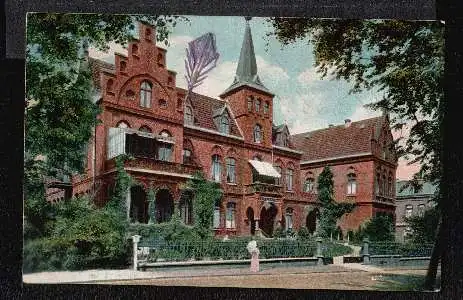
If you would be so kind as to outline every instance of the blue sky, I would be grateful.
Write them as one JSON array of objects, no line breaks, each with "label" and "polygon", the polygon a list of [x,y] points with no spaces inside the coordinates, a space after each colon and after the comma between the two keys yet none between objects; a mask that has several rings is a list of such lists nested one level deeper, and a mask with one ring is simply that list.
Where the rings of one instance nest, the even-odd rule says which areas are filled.
[{"label": "blue sky", "polygon": [[[331,80],[327,78],[321,80],[314,67],[314,60],[311,46],[305,38],[287,46],[283,46],[273,37],[267,37],[266,33],[272,30],[270,24],[266,22],[264,18],[253,18],[250,22],[257,62],[258,73],[263,84],[275,94],[274,103],[274,124],[280,124],[286,122],[292,134],[313,130],[326,127],[330,124],[342,124],[346,118],[355,121],[380,115],[380,112],[368,110],[362,105],[381,99],[381,94],[371,91],[349,95],[351,84],[343,80]],[[214,33],[216,37],[217,49],[220,55],[216,68],[210,72],[202,85],[195,89],[196,92],[215,98],[229,86],[233,81],[239,56],[245,28],[245,21],[243,17],[187,16],[190,22],[179,22],[170,35],[169,46],[158,45],[167,49],[167,64],[168,68],[177,72],[177,86],[186,87],[184,65],[185,51],[188,42],[208,32]],[[113,51],[126,52],[120,45],[112,44],[109,53],[103,53],[90,49],[90,55],[114,63]],[[401,179],[409,178],[412,170],[416,170],[416,166],[412,168],[405,166],[405,161],[400,160],[397,177]]]}]

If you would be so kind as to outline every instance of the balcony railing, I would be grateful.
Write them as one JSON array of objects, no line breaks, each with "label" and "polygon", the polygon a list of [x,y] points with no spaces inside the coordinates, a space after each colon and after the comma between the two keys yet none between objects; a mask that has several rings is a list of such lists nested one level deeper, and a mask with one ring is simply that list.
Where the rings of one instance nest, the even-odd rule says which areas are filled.
[{"label": "balcony railing", "polygon": [[[128,160],[125,162],[124,166],[127,167],[143,169],[172,173],[182,174],[189,175],[193,175],[196,171],[200,170],[200,167],[192,165],[181,164],[177,163],[147,158],[141,157],[135,157],[134,159]],[[111,169],[115,167],[115,160],[111,159],[106,162],[106,168]]]},{"label": "balcony railing", "polygon": [[256,182],[246,185],[246,189],[247,193],[257,193],[276,194],[281,194],[283,191],[282,186],[258,182]]}]

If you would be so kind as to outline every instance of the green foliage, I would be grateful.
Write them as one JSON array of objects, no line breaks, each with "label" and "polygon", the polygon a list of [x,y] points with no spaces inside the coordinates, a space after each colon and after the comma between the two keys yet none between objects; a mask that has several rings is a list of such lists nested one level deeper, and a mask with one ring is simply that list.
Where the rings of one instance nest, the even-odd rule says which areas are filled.
[{"label": "green foliage", "polygon": [[393,221],[391,216],[385,215],[377,215],[371,219],[372,220],[367,221],[351,236],[352,242],[357,244],[361,244],[364,238],[368,238],[371,242],[388,241],[392,242],[395,239],[394,234],[394,226]]},{"label": "green foliage", "polygon": [[435,207],[426,210],[422,215],[417,215],[407,218],[406,217],[406,221],[412,229],[412,233],[410,237],[410,242],[418,244],[421,243],[434,243],[436,239],[438,226],[440,217],[440,211]]},{"label": "green foliage", "polygon": [[273,237],[276,238],[282,238],[286,237],[286,232],[281,225],[278,225],[275,229],[273,233]]},{"label": "green foliage", "polygon": [[215,203],[220,200],[222,196],[222,191],[218,183],[206,180],[202,173],[197,173],[192,180],[190,180],[186,185],[194,191],[193,203],[195,204],[193,208],[194,218],[194,227],[199,236],[203,239],[212,236],[212,226]]},{"label": "green foliage", "polygon": [[24,268],[26,272],[60,269],[67,269],[72,270],[84,268],[92,268],[118,264],[123,266],[127,256],[128,242],[126,238],[126,230],[127,222],[125,216],[110,207],[105,207],[101,209],[97,209],[90,203],[87,197],[74,198],[69,201],[62,202],[56,205],[56,212],[54,218],[53,226],[48,235],[33,239],[26,239],[24,249]]},{"label": "green foliage", "polygon": [[297,233],[297,238],[301,240],[309,240],[311,237],[311,235],[309,231],[306,226],[301,226]]},{"label": "green foliage", "polygon": [[149,219],[149,223],[152,224],[156,223],[156,216],[155,218],[156,210],[155,206],[156,194],[157,190],[152,187],[154,186],[151,185],[148,191],[147,196],[147,200],[149,204],[148,207]]},{"label": "green foliage", "polygon": [[116,174],[114,190],[112,197],[111,195],[109,202],[105,205],[110,209],[112,209],[126,217],[127,213],[126,200],[128,190],[135,182],[131,176],[125,171],[124,166],[124,162],[128,159],[132,159],[125,155],[121,155],[115,158],[116,170]]},{"label": "green foliage", "polygon": [[346,213],[351,212],[354,208],[356,204],[350,203],[339,203],[335,202],[334,197],[334,186],[333,175],[329,167],[327,165],[320,174],[318,178],[318,183],[317,187],[318,191],[318,200],[321,204],[320,213],[320,224],[319,231],[316,233],[320,236],[326,238],[331,236],[331,234],[335,234],[337,220],[342,217]]}]

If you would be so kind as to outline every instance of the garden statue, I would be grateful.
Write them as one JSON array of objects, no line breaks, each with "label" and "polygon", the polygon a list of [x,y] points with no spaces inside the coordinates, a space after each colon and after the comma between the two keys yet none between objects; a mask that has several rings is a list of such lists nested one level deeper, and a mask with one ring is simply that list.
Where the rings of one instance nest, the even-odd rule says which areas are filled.
[{"label": "garden statue", "polygon": [[253,240],[248,243],[247,248],[248,251],[251,255],[251,262],[250,271],[253,272],[258,272],[259,270],[259,250],[257,246],[257,242],[254,240]]}]

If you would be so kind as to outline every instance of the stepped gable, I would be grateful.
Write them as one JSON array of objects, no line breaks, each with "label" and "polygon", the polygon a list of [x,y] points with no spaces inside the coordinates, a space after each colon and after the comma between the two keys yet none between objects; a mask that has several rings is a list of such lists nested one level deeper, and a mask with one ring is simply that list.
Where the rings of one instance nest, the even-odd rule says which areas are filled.
[{"label": "stepped gable", "polygon": [[298,150],[303,151],[302,161],[320,160],[358,154],[372,152],[372,145],[371,141],[376,138],[380,128],[385,120],[385,116],[381,116],[350,123],[350,126],[340,125],[299,134],[293,135],[291,137],[294,147]]}]

